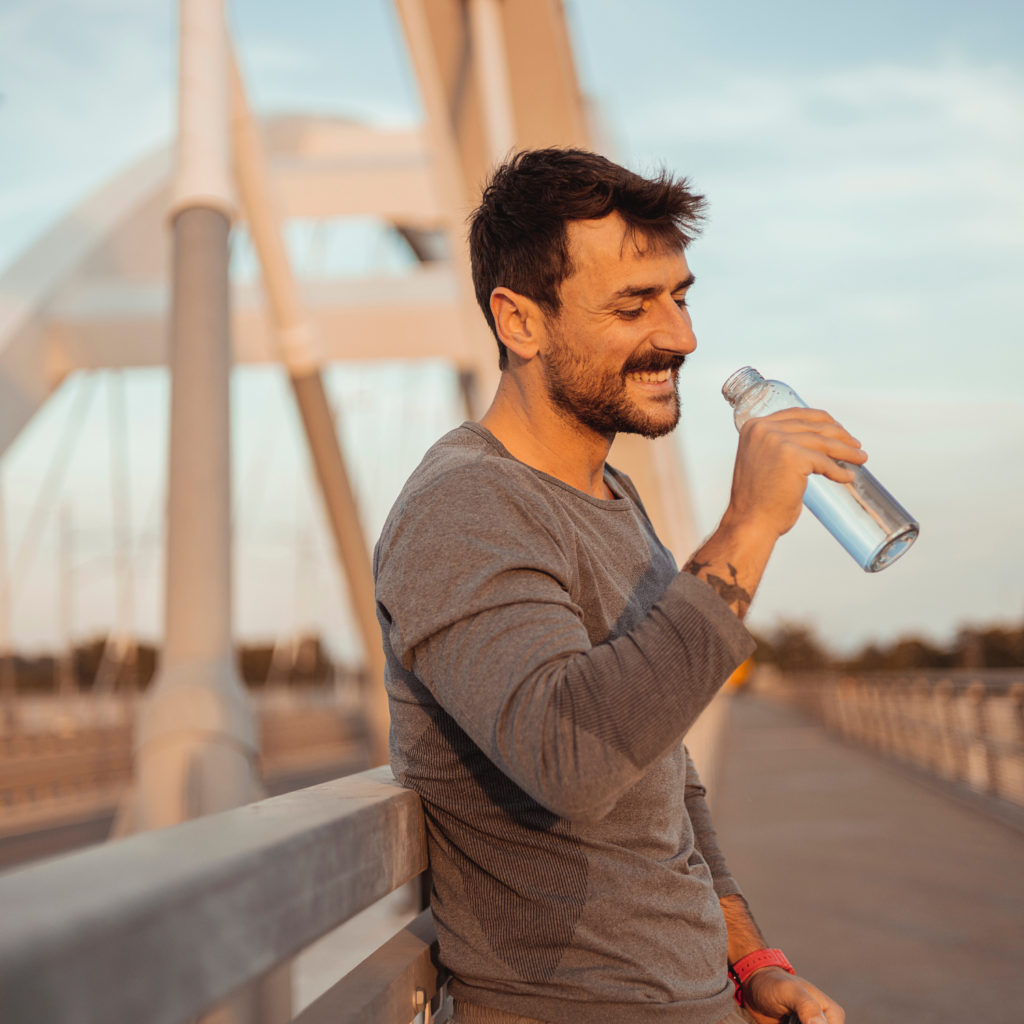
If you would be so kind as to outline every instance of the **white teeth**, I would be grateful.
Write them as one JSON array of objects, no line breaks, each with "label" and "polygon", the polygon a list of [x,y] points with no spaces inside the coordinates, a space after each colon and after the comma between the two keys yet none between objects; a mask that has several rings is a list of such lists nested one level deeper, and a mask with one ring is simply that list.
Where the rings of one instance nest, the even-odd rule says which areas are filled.
[{"label": "white teeth", "polygon": [[651,383],[667,381],[671,376],[671,370],[663,370],[656,372],[636,372],[628,374],[628,377],[637,381]]}]

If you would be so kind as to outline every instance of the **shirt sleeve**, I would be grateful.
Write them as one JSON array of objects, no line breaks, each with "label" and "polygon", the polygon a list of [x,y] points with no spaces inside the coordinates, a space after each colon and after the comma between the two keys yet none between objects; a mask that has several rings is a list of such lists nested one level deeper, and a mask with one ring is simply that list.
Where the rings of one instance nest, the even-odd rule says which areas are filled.
[{"label": "shirt sleeve", "polygon": [[742,891],[729,871],[717,841],[717,837],[706,800],[706,788],[701,782],[694,764],[687,750],[687,769],[685,789],[685,804],[693,830],[695,844],[711,871],[714,888],[719,899],[729,895],[742,895]]},{"label": "shirt sleeve", "polygon": [[735,615],[710,587],[689,574],[679,573],[644,619],[631,631],[608,641],[591,645],[580,608],[571,600],[567,537],[559,536],[558,515],[536,504],[542,498],[509,499],[509,491],[484,474],[465,473],[446,483],[444,501],[435,491],[417,496],[416,516],[399,516],[396,534],[381,537],[383,559],[378,576],[378,605],[393,655],[415,674],[486,756],[534,799],[560,817],[583,822],[600,820],[663,754],[676,745],[730,674],[750,653],[754,643]]}]

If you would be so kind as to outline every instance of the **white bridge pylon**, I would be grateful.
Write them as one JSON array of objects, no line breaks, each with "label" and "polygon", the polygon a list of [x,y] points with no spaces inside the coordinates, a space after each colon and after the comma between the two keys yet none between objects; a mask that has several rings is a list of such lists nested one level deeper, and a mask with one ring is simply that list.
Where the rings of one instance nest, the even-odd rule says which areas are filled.
[{"label": "white bridge pylon", "polygon": [[[370,215],[391,224],[406,237],[420,262],[405,274],[358,278],[297,280],[297,301],[323,361],[447,358],[468,385],[472,415],[484,412],[497,380],[497,349],[471,294],[464,224],[488,172],[510,147],[569,145],[593,148],[585,104],[579,90],[561,3],[553,0],[395,0],[426,116],[417,129],[392,131],[325,116],[285,116],[262,121],[259,134],[277,217],[321,220]],[[171,297],[168,215],[171,211],[175,156],[171,146],[137,163],[90,197],[28,250],[0,279],[0,455],[68,374],[81,369],[166,365]],[[635,479],[656,528],[682,563],[697,542],[684,477],[675,441],[621,437],[611,459]],[[281,340],[264,285],[234,283],[231,296],[231,346],[237,363],[282,362]]]}]

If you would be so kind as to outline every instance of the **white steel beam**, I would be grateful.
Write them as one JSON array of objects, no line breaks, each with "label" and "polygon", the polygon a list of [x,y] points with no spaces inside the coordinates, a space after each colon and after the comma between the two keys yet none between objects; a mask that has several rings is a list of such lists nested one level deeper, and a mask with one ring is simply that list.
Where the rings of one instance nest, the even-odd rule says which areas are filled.
[{"label": "white steel beam", "polygon": [[[454,278],[446,264],[423,266],[406,275],[299,282],[303,306],[320,339],[327,361],[446,358],[463,365],[472,357],[464,343]],[[161,282],[96,282],[70,287],[52,307],[47,322],[40,328],[39,343],[57,356],[66,369],[165,365],[167,361],[166,319],[170,305],[169,288]],[[235,361],[245,363],[280,362],[281,352],[260,286],[236,286],[232,291],[232,341]]]},{"label": "white steel beam", "polygon": [[471,211],[473,202],[465,181],[451,121],[451,117],[423,0],[396,0],[425,112],[425,133],[429,147],[433,177],[451,242],[451,258],[459,291],[458,306],[464,332],[474,357],[462,367],[476,375],[473,417],[479,419],[489,405],[498,384],[497,350],[475,298],[466,241],[465,220]]},{"label": "white steel beam", "polygon": [[263,282],[278,343],[292,384],[348,592],[349,603],[360,632],[367,676],[364,702],[371,733],[373,766],[388,761],[390,718],[388,699],[384,683],[384,656],[376,613],[375,590],[369,550],[321,376],[326,353],[316,324],[306,314],[284,242],[273,187],[257,125],[251,115],[237,65],[231,60],[232,122],[236,172],[242,203],[261,265]]},{"label": "white steel beam", "polygon": [[472,58],[480,94],[488,159],[492,165],[497,165],[516,146],[515,116],[512,101],[500,0],[470,0],[470,20],[472,31]]}]

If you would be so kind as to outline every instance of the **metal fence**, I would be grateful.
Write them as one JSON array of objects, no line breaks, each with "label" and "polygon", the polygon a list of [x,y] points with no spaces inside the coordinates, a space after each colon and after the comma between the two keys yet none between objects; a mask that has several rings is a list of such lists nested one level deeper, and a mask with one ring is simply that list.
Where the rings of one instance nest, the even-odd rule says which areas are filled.
[{"label": "metal fence", "polygon": [[1024,680],[1014,680],[1002,674],[986,677],[924,675],[911,677],[880,674],[873,676],[816,679],[786,686],[788,694],[819,714],[830,729],[849,740],[866,745],[953,782],[961,783],[978,792],[1024,807]]},{"label": "metal fence", "polygon": [[[183,1024],[262,979],[315,940],[426,870],[427,856],[423,814],[418,796],[399,786],[385,767],[6,873],[0,879],[0,1020],[15,1024]],[[436,944],[430,912],[426,911],[294,1018],[300,1024],[409,1024],[418,1014],[430,1017],[430,1003],[444,1006],[443,980],[436,963]]]},{"label": "metal fence", "polygon": [[[112,817],[132,779],[132,731],[138,699],[135,695],[82,693],[71,696],[50,695],[23,697],[0,713],[0,840],[87,819]],[[329,687],[273,687],[252,696],[260,729],[260,776],[267,793],[275,795],[362,769],[368,764],[366,731],[361,714],[348,694]]]}]

